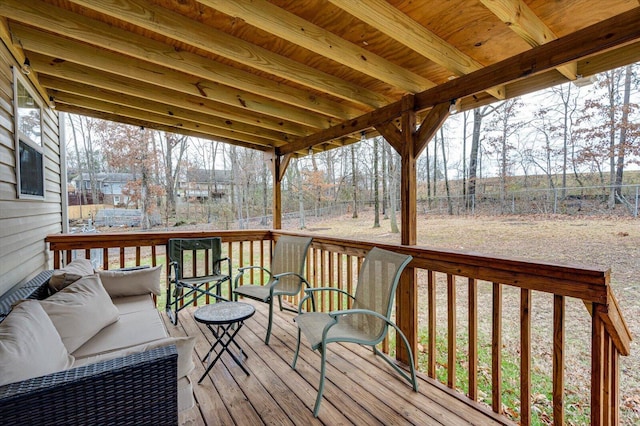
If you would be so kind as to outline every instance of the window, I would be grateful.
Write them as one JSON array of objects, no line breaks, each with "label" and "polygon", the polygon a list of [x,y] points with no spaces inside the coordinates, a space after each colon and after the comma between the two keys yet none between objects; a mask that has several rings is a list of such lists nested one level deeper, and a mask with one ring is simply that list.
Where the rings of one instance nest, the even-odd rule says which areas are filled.
[{"label": "window", "polygon": [[17,192],[18,198],[29,198],[44,199],[45,192],[44,183],[44,152],[42,138],[42,108],[40,102],[24,82],[19,69],[14,67],[14,84],[15,126]]}]

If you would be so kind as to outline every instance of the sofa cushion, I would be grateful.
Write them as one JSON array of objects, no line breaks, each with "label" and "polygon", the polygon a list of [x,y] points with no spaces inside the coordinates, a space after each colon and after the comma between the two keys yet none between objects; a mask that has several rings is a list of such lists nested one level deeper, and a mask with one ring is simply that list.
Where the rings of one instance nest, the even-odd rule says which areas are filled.
[{"label": "sofa cushion", "polygon": [[63,268],[54,271],[52,276],[49,281],[49,287],[55,292],[59,291],[76,281],[85,276],[92,275],[94,274],[94,270],[90,261],[86,259],[75,259]]},{"label": "sofa cushion", "polygon": [[69,352],[72,353],[98,333],[102,329],[118,320],[119,313],[102,285],[98,275],[91,275],[82,278],[46,299],[39,302],[51,319]]},{"label": "sofa cushion", "polygon": [[75,361],[73,367],[77,367],[101,361],[108,360],[151,350],[160,347],[172,345],[176,345],[178,356],[177,378],[181,378],[187,376],[195,367],[192,356],[194,355],[195,337],[166,337],[142,344],[123,349],[116,350],[109,352],[77,359]]},{"label": "sofa cushion", "polygon": [[77,358],[82,358],[123,349],[167,337],[168,334],[159,313],[156,309],[152,308],[120,315],[118,320],[103,329],[97,334],[74,352],[70,352]]},{"label": "sofa cushion", "polygon": [[11,383],[56,372],[70,368],[74,361],[64,344],[53,323],[38,302],[29,300],[17,305],[0,325],[0,385]]},{"label": "sofa cushion", "polygon": [[139,295],[151,293],[157,295],[161,295],[160,280],[162,265],[154,267],[132,270],[119,270],[97,271],[107,292],[113,298],[118,297]]},{"label": "sofa cushion", "polygon": [[116,307],[121,315],[150,309],[155,310],[157,309],[152,297],[150,293],[146,293],[148,294],[143,295],[112,298],[112,302]]}]

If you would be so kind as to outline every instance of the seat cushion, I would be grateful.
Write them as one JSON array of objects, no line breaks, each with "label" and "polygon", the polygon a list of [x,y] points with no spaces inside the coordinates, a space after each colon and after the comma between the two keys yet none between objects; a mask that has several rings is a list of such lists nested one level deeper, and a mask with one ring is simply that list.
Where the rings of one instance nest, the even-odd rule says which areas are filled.
[{"label": "seat cushion", "polygon": [[119,270],[97,271],[107,292],[113,298],[127,296],[132,296],[152,293],[156,295],[161,295],[160,282],[162,265],[154,267],[132,270]]},{"label": "seat cushion", "polygon": [[55,292],[59,291],[83,277],[94,274],[94,269],[90,261],[86,259],[75,259],[63,268],[54,271],[52,276],[49,281],[49,287]]},{"label": "seat cushion", "polygon": [[39,302],[53,323],[68,351],[72,353],[92,338],[102,329],[118,320],[119,313],[102,285],[98,275],[91,275],[82,278],[46,299]]},{"label": "seat cushion", "polygon": [[265,302],[269,301],[270,293],[270,287],[266,286],[258,285],[244,285],[238,287],[234,289],[234,293],[242,296],[247,297]]},{"label": "seat cushion", "polygon": [[136,311],[120,315],[120,317],[117,321],[106,327],[83,345],[73,352],[72,355],[77,358],[82,358],[97,355],[131,347],[167,337],[168,334],[159,313],[156,309],[144,309],[146,310]]},{"label": "seat cushion", "polygon": [[187,376],[195,367],[193,360],[195,341],[195,337],[166,337],[139,345],[91,356],[80,358],[76,358],[72,367],[77,367],[101,361],[113,359],[129,355],[148,351],[157,348],[166,346],[175,345],[178,353],[178,359],[177,378],[181,378]]},{"label": "seat cushion", "polygon": [[144,295],[134,296],[120,297],[112,299],[113,304],[114,304],[122,316],[123,315],[129,313],[152,309],[155,310],[156,308],[151,294],[148,293]]},{"label": "seat cushion", "polygon": [[74,361],[64,344],[53,323],[38,301],[27,300],[17,305],[5,319],[0,324],[0,385],[21,381],[26,379],[45,375],[70,368]]}]

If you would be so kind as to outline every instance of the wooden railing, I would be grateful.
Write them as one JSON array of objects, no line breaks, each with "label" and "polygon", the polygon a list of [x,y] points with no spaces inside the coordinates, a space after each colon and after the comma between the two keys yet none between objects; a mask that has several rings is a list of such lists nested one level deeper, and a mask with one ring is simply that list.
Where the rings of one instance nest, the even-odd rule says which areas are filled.
[{"label": "wooden railing", "polygon": [[[565,421],[565,366],[567,362],[565,344],[565,305],[567,297],[579,299],[586,305],[585,320],[591,321],[591,423],[595,425],[619,423],[619,355],[629,355],[631,336],[609,285],[610,275],[608,270],[571,267],[539,262],[530,262],[465,253],[363,241],[356,241],[313,235],[314,239],[307,260],[307,277],[312,286],[334,286],[353,293],[360,262],[373,246],[413,255],[410,266],[419,270],[417,286],[424,289],[426,301],[419,303],[418,327],[427,331],[425,373],[432,379],[437,379],[437,333],[440,328],[446,329],[446,363],[441,363],[446,370],[445,386],[453,390],[451,394],[459,396],[457,369],[459,353],[466,349],[466,382],[463,387],[469,403],[480,409],[479,398],[479,323],[485,319],[491,323],[491,409],[503,415],[503,382],[502,378],[504,289],[515,288],[519,293],[518,305],[520,369],[519,391],[520,399],[519,420],[521,424],[530,424],[532,420],[532,299],[534,292],[552,295],[553,340],[549,351],[552,355],[552,399],[554,425]],[[275,231],[229,231],[54,235],[47,237],[56,267],[70,261],[74,252],[81,257],[89,257],[92,249],[103,250],[103,269],[144,264],[156,265],[162,261],[168,239],[210,236],[221,236],[235,267],[256,264],[266,266],[270,265],[271,241],[282,235],[300,235],[304,234]],[[468,298],[463,304],[468,306],[465,331],[468,338],[467,348],[459,346],[458,290],[460,281],[465,286]],[[488,318],[479,318],[479,286],[487,283],[491,286],[491,312]],[[439,325],[438,316],[437,289],[446,286],[446,326]],[[342,309],[345,302],[339,299],[322,299],[318,305],[321,310]],[[417,341],[412,341],[413,351],[415,357],[419,353]],[[388,341],[382,349],[388,350]]]}]

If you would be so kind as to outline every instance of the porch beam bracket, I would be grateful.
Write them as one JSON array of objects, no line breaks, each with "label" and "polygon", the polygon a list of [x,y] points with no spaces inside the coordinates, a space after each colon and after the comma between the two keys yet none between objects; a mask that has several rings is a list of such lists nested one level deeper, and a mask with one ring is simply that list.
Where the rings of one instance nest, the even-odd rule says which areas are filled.
[{"label": "porch beam bracket", "polygon": [[398,153],[402,153],[402,133],[398,127],[391,121],[388,122],[379,124],[374,126],[374,127],[383,137]]},{"label": "porch beam bracket", "polygon": [[450,103],[446,102],[437,105],[432,108],[423,120],[417,132],[414,151],[417,158],[424,149],[425,149],[428,143],[434,136],[444,123],[451,113],[449,111]]}]

